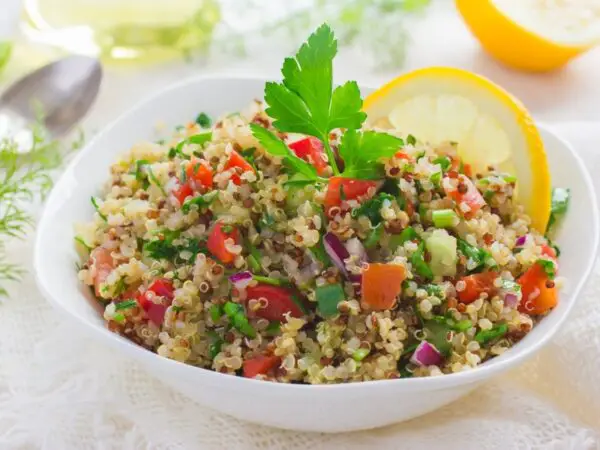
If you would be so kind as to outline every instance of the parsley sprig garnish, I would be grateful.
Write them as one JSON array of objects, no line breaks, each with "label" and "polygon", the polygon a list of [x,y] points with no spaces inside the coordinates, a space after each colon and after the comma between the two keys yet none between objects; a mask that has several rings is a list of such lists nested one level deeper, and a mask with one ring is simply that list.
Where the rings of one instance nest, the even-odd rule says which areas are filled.
[{"label": "parsley sprig garnish", "polygon": [[[337,51],[337,42],[332,31],[328,25],[324,24],[316,30],[300,48],[295,57],[285,59],[282,69],[283,79],[281,83],[268,82],[265,87],[265,100],[268,105],[266,112],[273,120],[273,126],[281,132],[299,133],[315,137],[321,140],[334,174],[352,178],[369,179],[382,178],[384,174],[380,159],[386,157],[391,157],[404,144],[402,140],[389,134],[371,131],[359,131],[366,119],[366,114],[361,111],[362,99],[356,81],[349,81],[337,87],[333,88],[332,64]],[[324,181],[317,176],[315,168],[296,156],[281,139],[271,132],[257,125],[251,125],[252,132],[270,154],[282,157],[286,166],[293,172],[308,181]],[[340,173],[335,156],[329,141],[329,133],[337,128],[345,130],[339,150],[345,164],[344,172]]]}]

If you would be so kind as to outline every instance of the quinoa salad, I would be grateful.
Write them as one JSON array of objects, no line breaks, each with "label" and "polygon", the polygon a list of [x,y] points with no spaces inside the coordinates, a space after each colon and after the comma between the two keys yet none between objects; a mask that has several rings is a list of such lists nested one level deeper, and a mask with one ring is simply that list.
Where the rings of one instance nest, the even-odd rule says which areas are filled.
[{"label": "quinoa salad", "polygon": [[[532,228],[528,217],[514,199],[518,180],[494,167],[477,168],[458,158],[458,143],[448,142],[433,146],[388,127],[384,120],[368,126],[356,82],[332,87],[331,64],[336,48],[332,30],[322,25],[283,67],[284,82],[265,85],[265,100],[256,100],[242,111],[213,118],[204,113],[175,130],[167,140],[138,143],[113,164],[104,190],[91,200],[96,211],[89,222],[75,225],[76,244],[82,256],[79,279],[92,290],[110,330],[161,356],[221,373],[285,383],[321,384],[442,375],[471,369],[515,346],[558,302],[558,248],[541,232]],[[568,191],[554,190],[551,226],[566,210]]]}]

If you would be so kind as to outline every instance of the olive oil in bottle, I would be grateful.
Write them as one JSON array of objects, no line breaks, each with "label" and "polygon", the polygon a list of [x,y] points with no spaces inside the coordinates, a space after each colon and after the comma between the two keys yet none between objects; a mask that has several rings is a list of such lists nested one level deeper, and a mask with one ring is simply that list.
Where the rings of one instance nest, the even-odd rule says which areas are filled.
[{"label": "olive oil in bottle", "polygon": [[26,19],[32,33],[40,40],[63,48],[69,51],[100,56],[104,58],[120,60],[125,59],[157,59],[169,57],[207,47],[212,38],[213,31],[220,19],[220,12],[218,0],[24,0]]}]

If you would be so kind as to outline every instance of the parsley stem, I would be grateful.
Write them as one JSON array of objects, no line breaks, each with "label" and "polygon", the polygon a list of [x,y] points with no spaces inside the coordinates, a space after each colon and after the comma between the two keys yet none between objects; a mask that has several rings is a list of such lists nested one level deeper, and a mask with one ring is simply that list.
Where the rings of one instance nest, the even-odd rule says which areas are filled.
[{"label": "parsley stem", "polygon": [[326,152],[328,159],[333,171],[333,175],[336,176],[340,174],[340,172],[337,166],[335,155],[332,150],[330,145],[328,136],[327,135],[322,139],[324,146],[324,148]]}]

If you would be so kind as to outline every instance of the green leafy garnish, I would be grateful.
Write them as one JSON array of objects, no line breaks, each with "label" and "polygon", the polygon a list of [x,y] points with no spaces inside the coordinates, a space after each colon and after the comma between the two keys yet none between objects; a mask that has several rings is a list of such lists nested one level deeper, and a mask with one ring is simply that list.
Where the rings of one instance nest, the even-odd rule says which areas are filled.
[{"label": "green leafy garnish", "polygon": [[224,313],[226,314],[234,328],[246,336],[252,338],[256,338],[256,331],[249,322],[247,317],[242,306],[236,303],[230,302],[226,302],[223,308]]},{"label": "green leafy garnish", "polygon": [[374,197],[366,201],[356,208],[353,209],[351,215],[355,218],[361,216],[366,216],[375,227],[382,222],[381,209],[387,200],[389,204],[395,199],[392,195],[385,193],[379,193]]},{"label": "green leafy garnish", "polygon": [[421,242],[418,246],[417,250],[410,256],[410,261],[414,269],[419,276],[425,279],[429,280],[433,279],[433,272],[429,266],[426,262],[424,257],[425,253],[425,243]]},{"label": "green leafy garnish", "polygon": [[183,203],[182,208],[183,213],[187,214],[190,210],[193,205],[197,206],[198,210],[200,210],[207,207],[214,202],[214,201],[218,196],[218,191],[214,190],[202,195],[197,196],[192,198],[188,200]]},{"label": "green leafy garnish", "polygon": [[208,330],[206,333],[209,339],[210,344],[209,345],[209,357],[212,361],[221,350],[221,348],[224,342],[222,338],[220,337],[218,333],[213,330]]},{"label": "green leafy garnish", "polygon": [[180,238],[180,231],[174,231],[166,229],[159,232],[159,236],[143,243],[143,252],[152,259],[174,261],[182,252],[186,251],[191,253],[192,261],[198,253],[204,253],[206,249],[200,240],[192,238],[185,238],[186,244],[175,245],[173,242]]},{"label": "green leafy garnish", "polygon": [[496,265],[495,261],[492,258],[490,253],[486,250],[482,248],[478,248],[471,245],[466,241],[462,239],[458,238],[457,241],[457,247],[460,252],[466,257],[472,260],[476,265],[474,269],[468,271],[471,273],[479,271],[486,265],[492,267]]},{"label": "green leafy garnish", "polygon": [[375,248],[380,241],[383,235],[384,229],[383,225],[380,223],[370,231],[366,238],[363,242],[363,244],[366,249],[370,249]]},{"label": "green leafy garnish", "polygon": [[352,81],[333,89],[332,70],[332,62],[337,52],[337,42],[332,31],[328,25],[324,24],[316,30],[300,48],[295,57],[285,58],[282,69],[283,79],[282,83],[268,82],[265,87],[265,100],[268,105],[267,114],[274,119],[273,125],[280,131],[305,134],[319,138],[322,142],[335,175],[339,174],[334,155],[329,143],[329,132],[336,128],[359,129],[366,118],[366,114],[361,111],[362,101],[357,83]]},{"label": "green leafy garnish", "polygon": [[361,179],[376,179],[383,178],[384,174],[383,166],[380,162],[382,158],[389,158],[393,156],[404,143],[401,139],[386,133],[371,131],[359,131],[351,129],[344,133],[341,139],[339,150],[340,155],[344,161],[345,167],[342,176]]},{"label": "green leafy garnish", "polygon": [[409,226],[402,231],[399,235],[395,235],[391,236],[389,245],[392,250],[394,250],[400,246],[404,245],[404,243],[408,241],[421,240],[421,239],[417,232],[413,228]]},{"label": "green leafy garnish", "polygon": [[492,328],[488,330],[481,330],[476,334],[474,338],[480,345],[484,345],[490,342],[503,337],[507,333],[508,329],[508,325],[504,323],[496,325]]},{"label": "green leafy garnish", "polygon": [[279,156],[284,158],[284,163],[287,168],[291,170],[300,177],[295,181],[306,181],[313,182],[318,180],[317,172],[314,166],[298,157],[295,154],[281,139],[267,129],[255,124],[250,124],[251,130],[255,138],[259,141],[266,151],[275,156]]},{"label": "green leafy garnish", "polygon": [[91,197],[91,202],[94,208],[102,220],[106,222],[107,220],[107,216],[102,213],[99,208],[99,206],[95,197]]},{"label": "green leafy garnish", "polygon": [[442,289],[440,286],[433,284],[428,284],[421,287],[426,291],[428,295],[433,296],[435,296],[441,299],[445,297]]},{"label": "green leafy garnish", "polygon": [[450,328],[445,322],[441,323],[435,320],[429,320],[424,322],[424,329],[426,340],[434,346],[444,356],[449,356],[453,345],[448,341],[448,335]]},{"label": "green leafy garnish", "polygon": [[325,318],[334,316],[339,314],[338,308],[338,304],[346,298],[344,290],[341,284],[337,283],[335,284],[329,284],[322,286],[318,286],[315,290],[315,294],[319,312]]},{"label": "green leafy garnish", "polygon": [[219,305],[213,304],[209,309],[209,314],[211,319],[214,324],[217,324],[223,314],[223,310],[221,306]]},{"label": "green leafy garnish", "polygon": [[137,306],[138,305],[137,301],[133,300],[126,300],[119,303],[115,304],[115,310],[118,311],[129,309],[130,309]]},{"label": "green leafy garnish", "polygon": [[551,210],[549,219],[546,231],[547,235],[551,230],[551,229],[567,212],[570,200],[570,189],[559,188],[555,188],[552,190],[551,205]]},{"label": "green leafy garnish", "polygon": [[196,118],[195,122],[203,128],[208,128],[210,127],[212,122],[210,117],[205,113],[201,112]]},{"label": "green leafy garnish", "polygon": [[555,278],[556,274],[556,267],[554,262],[550,260],[544,259],[539,259],[535,262],[541,266],[547,276],[549,280],[553,280]]},{"label": "green leafy garnish", "polygon": [[325,268],[331,266],[331,261],[324,247],[323,241],[323,237],[321,235],[319,241],[315,246],[309,248],[312,254],[318,261],[322,263]]},{"label": "green leafy garnish", "polygon": [[410,133],[407,137],[406,142],[407,140],[407,144],[412,145],[414,146],[416,143],[417,142],[415,137],[412,135]]},{"label": "green leafy garnish", "polygon": [[260,283],[266,284],[274,286],[288,286],[291,284],[288,280],[276,278],[257,275],[253,275],[253,279]]},{"label": "green leafy garnish", "polygon": [[278,321],[271,321],[267,327],[265,329],[265,333],[269,336],[275,336],[279,334],[280,333],[281,323]]},{"label": "green leafy garnish", "polygon": [[442,172],[446,172],[451,166],[452,163],[449,157],[445,156],[441,156],[433,160],[433,164],[438,164],[441,166]]}]

